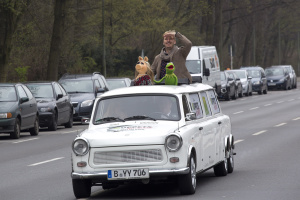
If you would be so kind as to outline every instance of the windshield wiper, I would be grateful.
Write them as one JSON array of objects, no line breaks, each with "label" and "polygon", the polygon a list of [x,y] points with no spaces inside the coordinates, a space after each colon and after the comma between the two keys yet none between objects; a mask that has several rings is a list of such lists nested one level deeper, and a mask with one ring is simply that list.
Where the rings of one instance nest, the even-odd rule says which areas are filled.
[{"label": "windshield wiper", "polygon": [[105,122],[116,121],[120,121],[124,122],[126,121],[120,118],[114,117],[104,117],[106,118],[101,118],[96,120],[95,122]]},{"label": "windshield wiper", "polygon": [[147,119],[156,121],[156,119],[148,116],[138,115],[137,116],[127,117],[129,118],[124,118],[124,120],[140,120]]}]

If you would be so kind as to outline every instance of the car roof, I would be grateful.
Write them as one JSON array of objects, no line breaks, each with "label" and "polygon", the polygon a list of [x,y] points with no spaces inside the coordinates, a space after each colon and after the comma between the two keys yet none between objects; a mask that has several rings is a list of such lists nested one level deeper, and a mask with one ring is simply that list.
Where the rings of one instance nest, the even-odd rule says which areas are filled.
[{"label": "car roof", "polygon": [[57,83],[59,82],[53,81],[29,81],[31,82],[26,82],[23,84],[48,84]]},{"label": "car roof", "polygon": [[195,84],[185,85],[176,86],[170,85],[155,85],[137,86],[133,86],[121,88],[116,89],[108,91],[102,94],[101,97],[115,96],[119,95],[144,94],[180,94],[189,92],[197,92],[205,90],[212,89],[212,87],[208,85],[200,83],[193,83]]},{"label": "car roof", "polygon": [[97,76],[101,76],[103,75],[99,72],[93,72],[95,73],[85,74],[64,74],[60,79],[60,80],[73,79],[84,79],[88,80],[89,78],[89,80],[96,79],[99,77]]},{"label": "car roof", "polygon": [[0,83],[0,86],[13,86],[23,84],[21,83]]}]

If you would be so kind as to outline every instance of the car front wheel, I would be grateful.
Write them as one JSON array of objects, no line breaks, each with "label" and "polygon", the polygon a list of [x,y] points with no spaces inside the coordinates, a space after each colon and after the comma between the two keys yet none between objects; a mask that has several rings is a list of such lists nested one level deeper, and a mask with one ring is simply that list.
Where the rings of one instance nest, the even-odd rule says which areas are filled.
[{"label": "car front wheel", "polygon": [[80,198],[86,198],[90,197],[91,193],[91,180],[84,180],[76,179],[72,179],[73,189],[73,190],[75,197],[79,199]]},{"label": "car front wheel", "polygon": [[[225,155],[223,156],[225,156],[223,161],[222,161],[216,165],[215,165],[213,169],[214,169],[214,174],[217,176],[226,176],[228,173],[228,165],[226,156],[226,152]],[[227,151],[226,149],[225,152]]]},{"label": "car front wheel", "polygon": [[15,120],[14,129],[12,133],[10,133],[10,137],[13,139],[19,139],[20,137],[20,130],[21,132],[20,128],[21,130],[20,125],[20,121],[17,117]]},{"label": "car front wheel", "polygon": [[194,194],[196,189],[196,165],[195,160],[193,154],[190,159],[190,169],[188,174],[182,175],[178,177],[178,181],[180,193],[184,195],[187,195]]},{"label": "car front wheel", "polygon": [[65,128],[72,128],[73,124],[73,110],[72,108],[70,112],[69,121],[65,124]]},{"label": "car front wheel", "polygon": [[53,112],[51,123],[49,127],[47,128],[51,131],[56,131],[57,129],[57,115],[55,111],[54,110],[54,114]]}]

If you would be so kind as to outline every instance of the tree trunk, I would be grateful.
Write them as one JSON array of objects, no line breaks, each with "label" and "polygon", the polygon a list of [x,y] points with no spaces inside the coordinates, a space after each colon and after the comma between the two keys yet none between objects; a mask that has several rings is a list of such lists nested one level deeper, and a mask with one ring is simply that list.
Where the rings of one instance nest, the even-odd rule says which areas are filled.
[{"label": "tree trunk", "polygon": [[53,30],[50,49],[48,64],[47,69],[47,80],[57,80],[58,78],[58,68],[60,59],[61,49],[61,44],[63,39],[65,12],[65,8],[66,0],[55,0],[54,13],[54,21]]}]

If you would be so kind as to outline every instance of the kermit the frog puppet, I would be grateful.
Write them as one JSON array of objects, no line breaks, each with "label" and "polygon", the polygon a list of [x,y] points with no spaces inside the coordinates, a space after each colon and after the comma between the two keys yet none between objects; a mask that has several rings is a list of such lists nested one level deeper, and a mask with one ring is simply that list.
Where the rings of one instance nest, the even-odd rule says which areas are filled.
[{"label": "kermit the frog puppet", "polygon": [[168,62],[170,63],[167,63],[166,68],[166,73],[164,77],[160,80],[158,81],[154,80],[155,83],[161,83],[164,79],[165,81],[165,85],[178,85],[178,79],[176,75],[174,73],[175,67],[173,63],[172,62]]}]

